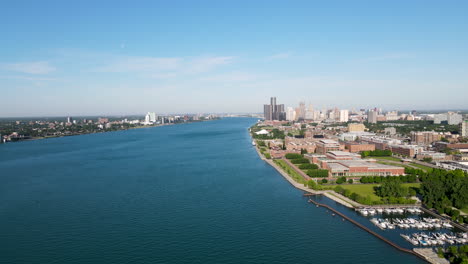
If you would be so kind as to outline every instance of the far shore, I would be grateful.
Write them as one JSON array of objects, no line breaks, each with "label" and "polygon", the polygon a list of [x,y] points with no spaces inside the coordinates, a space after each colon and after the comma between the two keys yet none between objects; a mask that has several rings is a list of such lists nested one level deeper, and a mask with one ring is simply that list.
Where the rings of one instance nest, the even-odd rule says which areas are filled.
[{"label": "far shore", "polygon": [[[138,126],[115,130],[106,130],[94,132],[87,133],[71,134],[59,135],[47,136],[35,137],[14,141],[9,141],[2,144],[11,143],[15,143],[20,142],[31,141],[47,139],[56,138],[67,137],[84,135],[97,134],[112,132],[123,131],[131,130],[136,129],[147,128],[158,127],[185,124],[203,122],[215,120],[218,120],[216,119],[210,119],[208,120],[202,120],[194,122],[193,121],[189,122],[181,123],[172,123],[153,125],[140,125]],[[1,146],[1,141],[0,144]]]}]

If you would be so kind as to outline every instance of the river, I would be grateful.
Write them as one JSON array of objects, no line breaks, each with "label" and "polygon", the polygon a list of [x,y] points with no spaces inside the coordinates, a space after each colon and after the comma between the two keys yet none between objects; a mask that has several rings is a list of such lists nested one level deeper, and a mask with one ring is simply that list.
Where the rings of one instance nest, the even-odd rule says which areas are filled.
[{"label": "river", "polygon": [[247,129],[257,120],[249,118],[228,118],[214,121],[40,140],[0,145],[0,234],[1,238],[0,263],[258,263],[425,263],[414,256],[400,252],[350,223],[308,203],[302,192],[294,188],[270,166],[259,158],[253,147]]}]

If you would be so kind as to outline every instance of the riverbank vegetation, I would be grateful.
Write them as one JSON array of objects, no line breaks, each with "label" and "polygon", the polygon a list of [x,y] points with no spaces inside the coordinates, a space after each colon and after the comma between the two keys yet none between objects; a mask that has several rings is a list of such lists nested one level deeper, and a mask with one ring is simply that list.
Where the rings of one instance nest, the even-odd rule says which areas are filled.
[{"label": "riverbank vegetation", "polygon": [[441,214],[445,213],[451,216],[453,220],[463,222],[464,218],[460,216],[460,212],[458,210],[452,209],[452,207],[461,208],[466,208],[468,205],[468,175],[460,170],[456,170],[448,171],[440,169],[435,169],[429,174],[422,174],[420,178],[422,182],[421,187],[421,194],[425,205],[430,208],[434,208]]},{"label": "riverbank vegetation", "polygon": [[443,248],[439,248],[437,249],[437,253],[440,258],[445,258],[449,260],[451,264],[468,264],[468,245],[463,245],[459,246],[449,246],[449,247],[445,249]]},{"label": "riverbank vegetation", "polygon": [[307,183],[305,179],[293,168],[289,165],[283,160],[276,160],[276,159],[272,161],[279,166],[284,171],[295,181],[297,182],[305,185]]},{"label": "riverbank vegetation", "polygon": [[[283,139],[286,137],[285,136],[284,132],[278,129],[273,127],[269,127],[259,126],[256,124],[250,128],[251,130],[251,136],[255,139],[264,139],[262,140],[269,139]],[[261,129],[270,130],[268,134],[262,134],[258,135],[254,132],[257,132],[263,130]]]}]

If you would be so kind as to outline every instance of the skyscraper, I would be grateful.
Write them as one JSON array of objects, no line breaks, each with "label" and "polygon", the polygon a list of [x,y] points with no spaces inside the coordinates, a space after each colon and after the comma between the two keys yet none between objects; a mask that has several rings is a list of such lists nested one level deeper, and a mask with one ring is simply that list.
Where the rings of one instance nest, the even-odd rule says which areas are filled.
[{"label": "skyscraper", "polygon": [[152,122],[156,122],[157,118],[156,113],[154,112],[148,112],[149,117],[149,121]]},{"label": "skyscraper", "polygon": [[299,105],[299,112],[297,113],[298,115],[298,119],[301,120],[305,120],[306,116],[306,107],[304,102],[300,102]]},{"label": "skyscraper", "polygon": [[270,105],[264,105],[264,119],[267,120],[285,120],[286,118],[286,114],[284,108],[284,104],[277,105],[276,102],[276,97],[271,97],[270,101]]},{"label": "skyscraper", "polygon": [[377,111],[376,111],[372,109],[373,110],[369,110],[368,113],[368,122],[371,123],[377,123]]},{"label": "skyscraper", "polygon": [[459,125],[463,120],[463,118],[461,114],[456,113],[452,112],[448,112],[447,115],[447,123],[450,125]]},{"label": "skyscraper", "polygon": [[296,116],[296,112],[295,111],[292,107],[288,107],[286,113],[286,120],[290,121],[294,121]]},{"label": "skyscraper", "polygon": [[349,120],[349,111],[347,110],[340,110],[339,121],[342,122],[348,122]]}]

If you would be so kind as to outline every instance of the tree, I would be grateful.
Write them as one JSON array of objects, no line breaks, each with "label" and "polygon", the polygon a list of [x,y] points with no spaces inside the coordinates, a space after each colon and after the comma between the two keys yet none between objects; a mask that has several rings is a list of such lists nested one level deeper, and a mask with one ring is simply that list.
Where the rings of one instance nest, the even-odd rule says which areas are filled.
[{"label": "tree", "polygon": [[318,169],[318,165],[309,163],[304,163],[306,164],[301,164],[299,165],[299,169],[303,170],[314,169]]},{"label": "tree", "polygon": [[345,182],[346,182],[346,177],[341,177],[337,179],[336,182],[337,184],[341,184]]},{"label": "tree", "polygon": [[408,189],[409,188],[403,187],[399,181],[385,181],[377,190],[376,194],[382,197],[392,197],[396,198],[403,197],[407,197],[408,195]]},{"label": "tree", "polygon": [[310,161],[306,158],[296,158],[298,159],[293,159],[292,158],[291,163],[295,164],[299,164],[310,163]]},{"label": "tree", "polygon": [[432,157],[424,157],[423,160],[424,162],[428,162],[428,163],[432,162],[433,158],[432,160]]},{"label": "tree", "polygon": [[304,157],[300,154],[294,153],[288,153],[285,155],[286,159],[298,159]]},{"label": "tree", "polygon": [[353,184],[353,179],[349,179],[348,182],[349,184]]}]

